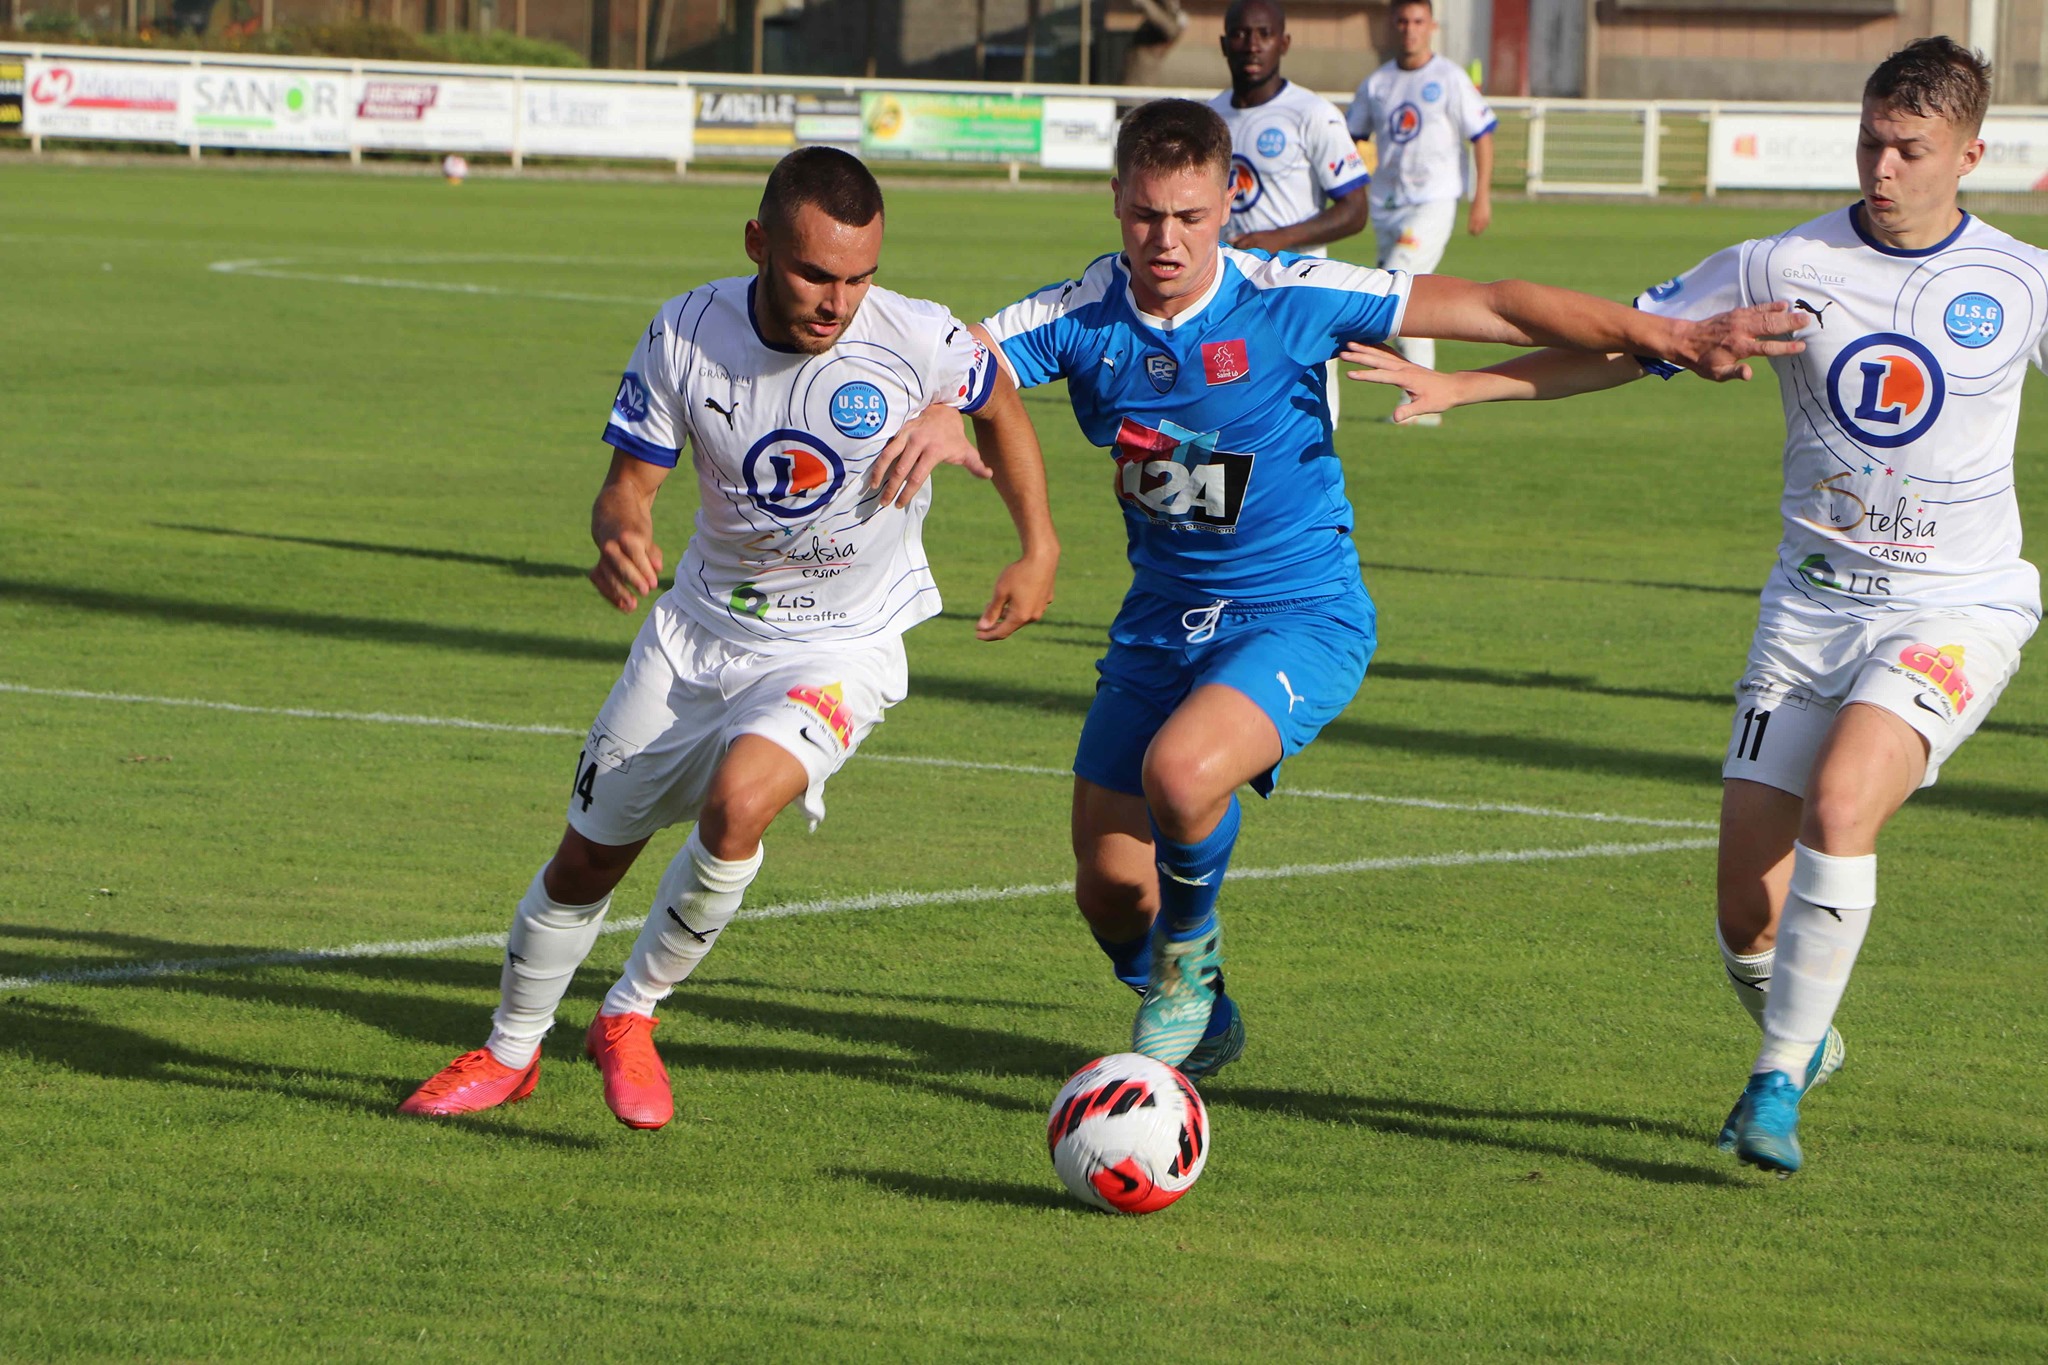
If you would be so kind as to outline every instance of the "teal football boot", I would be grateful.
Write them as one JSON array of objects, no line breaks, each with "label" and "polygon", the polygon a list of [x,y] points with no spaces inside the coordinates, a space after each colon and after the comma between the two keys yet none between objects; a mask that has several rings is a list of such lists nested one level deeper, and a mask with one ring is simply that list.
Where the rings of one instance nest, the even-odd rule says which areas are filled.
[{"label": "teal football boot", "polygon": [[1132,1050],[1174,1067],[1182,1066],[1201,1043],[1221,991],[1220,922],[1195,939],[1175,940],[1166,933],[1163,920],[1154,926],[1148,982],[1133,1024]]},{"label": "teal football boot", "polygon": [[[1846,1053],[1845,1041],[1839,1031],[1830,1026],[1826,1036],[1816,1049],[1807,1069],[1807,1081],[1801,1092],[1802,1097],[1832,1077],[1842,1067]],[[1719,1151],[1734,1152],[1736,1145],[1736,1128],[1743,1102],[1740,1097],[1727,1116],[1715,1144]]]},{"label": "teal football boot", "polygon": [[[1244,1051],[1246,1032],[1242,1011],[1224,991],[1222,980],[1219,975],[1216,1011],[1227,1011],[1227,1023],[1220,1031],[1207,1032],[1179,1068],[1184,1076],[1192,1080],[1204,1079],[1238,1059]],[[1216,1022],[1213,1013],[1208,1027],[1213,1028]]]},{"label": "teal football boot", "polygon": [[1773,1070],[1752,1075],[1737,1106],[1735,1154],[1743,1162],[1786,1178],[1800,1170],[1804,1162],[1797,1136],[1798,1108],[1803,1091],[1801,1087],[1783,1072]]}]

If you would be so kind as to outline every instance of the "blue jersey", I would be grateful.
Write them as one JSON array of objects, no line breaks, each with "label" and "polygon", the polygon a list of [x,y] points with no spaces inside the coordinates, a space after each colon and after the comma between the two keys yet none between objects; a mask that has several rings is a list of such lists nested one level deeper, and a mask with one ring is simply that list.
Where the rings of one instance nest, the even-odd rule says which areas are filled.
[{"label": "blue jersey", "polygon": [[1140,312],[1120,255],[1103,255],[1077,280],[1048,286],[985,322],[1020,389],[1066,378],[1075,418],[1089,441],[1114,456],[1115,486],[1125,517],[1135,590],[1180,602],[1294,600],[1359,590],[1361,573],[1349,535],[1354,521],[1331,440],[1324,365],[1348,340],[1379,341],[1397,335],[1408,297],[1410,276],[1308,257],[1225,248],[1212,287],[1193,307],[1168,320]]}]

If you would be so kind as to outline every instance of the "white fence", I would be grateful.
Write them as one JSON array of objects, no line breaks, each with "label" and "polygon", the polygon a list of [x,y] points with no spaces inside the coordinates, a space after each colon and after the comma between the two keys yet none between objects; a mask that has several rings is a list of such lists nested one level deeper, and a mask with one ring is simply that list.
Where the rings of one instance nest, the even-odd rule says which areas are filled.
[{"label": "white fence", "polygon": [[[267,148],[350,155],[391,151],[506,154],[517,167],[529,156],[655,159],[684,168],[693,161],[770,157],[801,143],[839,144],[872,160],[958,161],[1079,170],[1107,170],[1119,112],[1163,93],[1207,98],[1211,91],[512,68],[0,44],[0,117],[11,97],[33,148],[51,137],[185,145],[196,158],[208,148]],[[1853,189],[1856,109],[1846,105],[1500,99],[1496,184],[1521,185],[1532,195],[1655,195],[1664,189]],[[1985,122],[1986,158],[1965,186],[1976,191],[2028,192],[2048,189],[2048,109],[2000,108]]]}]

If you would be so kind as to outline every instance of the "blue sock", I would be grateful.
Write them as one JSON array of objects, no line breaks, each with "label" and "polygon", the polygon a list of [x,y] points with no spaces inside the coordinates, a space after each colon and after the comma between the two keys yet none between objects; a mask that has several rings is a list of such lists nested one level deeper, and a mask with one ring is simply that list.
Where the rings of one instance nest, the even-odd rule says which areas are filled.
[{"label": "blue sock", "polygon": [[1145,991],[1148,981],[1150,961],[1150,929],[1127,942],[1113,942],[1096,933],[1095,940],[1110,960],[1117,979],[1141,994]]},{"label": "blue sock", "polygon": [[1234,794],[1223,818],[1209,836],[1195,844],[1183,844],[1168,839],[1153,821],[1152,832],[1160,877],[1160,916],[1168,936],[1176,940],[1192,939],[1210,931],[1215,923],[1215,906],[1239,829],[1241,810]]},{"label": "blue sock", "polygon": [[1227,1031],[1236,1016],[1236,1007],[1233,1001],[1219,989],[1219,993],[1203,1035],[1204,1041],[1220,1036]]}]

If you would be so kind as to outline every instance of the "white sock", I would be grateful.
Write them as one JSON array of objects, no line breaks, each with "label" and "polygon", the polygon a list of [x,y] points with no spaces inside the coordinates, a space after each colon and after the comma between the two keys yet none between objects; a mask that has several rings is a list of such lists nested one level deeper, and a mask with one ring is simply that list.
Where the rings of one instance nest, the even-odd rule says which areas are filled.
[{"label": "white sock", "polygon": [[568,989],[575,971],[593,947],[610,902],[609,895],[592,905],[570,906],[553,901],[545,891],[545,865],[520,900],[509,936],[505,965],[501,974],[501,1002],[493,1016],[493,1028],[486,1046],[500,1064],[521,1069],[531,1062],[552,1024],[557,1006]]},{"label": "white sock", "polygon": [[726,861],[711,856],[694,828],[685,844],[664,872],[649,914],[620,977],[605,999],[602,1012],[608,1015],[632,1013],[651,1016],[657,1005],[708,956],[718,933],[734,918],[746,889],[762,865],[763,848],[746,860]]},{"label": "white sock", "polygon": [[1831,1025],[1869,925],[1876,889],[1876,856],[1840,857],[1823,854],[1795,842],[1793,874],[1779,928],[1774,975],[1764,1014],[1765,1039],[1752,1071],[1780,1070],[1803,1083],[1807,1064]]},{"label": "white sock", "polygon": [[1774,948],[1750,955],[1740,955],[1732,952],[1717,922],[1716,939],[1728,978],[1738,1000],[1760,1029],[1764,1022],[1765,1007],[1775,953]]}]

